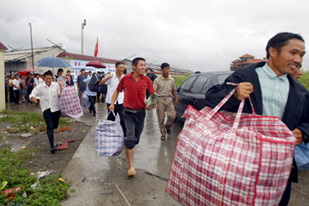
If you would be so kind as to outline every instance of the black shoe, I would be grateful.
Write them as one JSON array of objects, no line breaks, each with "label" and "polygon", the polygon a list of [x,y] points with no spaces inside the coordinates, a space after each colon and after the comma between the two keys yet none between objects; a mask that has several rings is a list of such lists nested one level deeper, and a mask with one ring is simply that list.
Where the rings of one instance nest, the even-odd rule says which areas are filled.
[{"label": "black shoe", "polygon": [[51,146],[51,151],[50,151],[53,155],[55,152],[56,151],[58,150],[53,146]]},{"label": "black shoe", "polygon": [[93,116],[96,116],[96,113],[93,113]]}]

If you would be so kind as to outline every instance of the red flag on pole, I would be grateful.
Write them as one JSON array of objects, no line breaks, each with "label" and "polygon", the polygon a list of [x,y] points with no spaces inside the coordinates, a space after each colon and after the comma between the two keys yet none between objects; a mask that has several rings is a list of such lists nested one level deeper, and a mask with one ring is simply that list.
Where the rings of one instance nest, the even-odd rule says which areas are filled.
[{"label": "red flag on pole", "polygon": [[97,40],[94,53],[94,56],[97,57],[98,51],[98,38],[97,36]]}]

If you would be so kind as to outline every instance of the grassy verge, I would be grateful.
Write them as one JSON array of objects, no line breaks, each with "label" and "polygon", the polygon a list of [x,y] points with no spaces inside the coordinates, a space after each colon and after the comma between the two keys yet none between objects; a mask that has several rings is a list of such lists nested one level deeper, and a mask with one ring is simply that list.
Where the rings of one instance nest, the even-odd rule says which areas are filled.
[{"label": "grassy verge", "polygon": [[299,80],[300,82],[301,83],[305,86],[308,91],[309,89],[309,72],[305,72],[300,78]]},{"label": "grassy verge", "polygon": [[[0,205],[35,205],[39,206],[44,205],[60,205],[60,201],[68,196],[68,190],[71,184],[60,179],[60,175],[50,175],[44,178],[39,180],[36,174],[31,173],[31,171],[22,167],[22,163],[26,160],[33,156],[40,149],[29,149],[21,150],[17,152],[12,152],[7,148],[0,150]],[[12,192],[7,194],[3,191],[7,191],[13,188],[20,188],[21,190],[16,192]],[[33,187],[34,184],[37,184],[37,187]],[[7,184],[2,184],[7,181]]]},{"label": "grassy verge", "polygon": [[178,87],[192,74],[188,74],[186,75],[173,75],[172,77],[174,78],[175,82],[175,86]]},{"label": "grassy verge", "polygon": [[[36,134],[46,127],[46,124],[42,114],[37,113],[33,112],[23,111],[17,111],[5,110],[1,112],[4,116],[0,118],[0,123],[3,122],[12,123],[11,127],[7,128],[7,131],[12,133],[29,132]],[[69,123],[66,119],[62,118],[60,118],[59,123],[59,128],[65,127],[65,126],[69,125]]]}]

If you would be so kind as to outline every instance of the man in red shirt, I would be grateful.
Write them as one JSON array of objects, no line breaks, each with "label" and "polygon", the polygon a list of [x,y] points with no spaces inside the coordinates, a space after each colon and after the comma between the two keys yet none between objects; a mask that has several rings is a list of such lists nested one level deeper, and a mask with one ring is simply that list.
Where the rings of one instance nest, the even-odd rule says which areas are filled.
[{"label": "man in red shirt", "polygon": [[149,108],[146,108],[145,103],[145,98],[147,89],[151,95],[155,93],[155,91],[152,82],[148,77],[143,75],[145,72],[146,67],[146,63],[145,59],[138,57],[132,61],[133,72],[128,75],[124,76],[120,81],[117,88],[113,94],[109,110],[114,110],[114,104],[120,92],[124,91],[124,103],[123,101],[124,111],[123,117],[124,119],[126,128],[125,149],[127,158],[129,165],[128,176],[132,176],[136,174],[134,167],[133,161],[134,153],[134,149],[135,145],[139,143],[141,133],[142,133],[144,125],[145,113],[145,109],[155,108],[155,104]]}]

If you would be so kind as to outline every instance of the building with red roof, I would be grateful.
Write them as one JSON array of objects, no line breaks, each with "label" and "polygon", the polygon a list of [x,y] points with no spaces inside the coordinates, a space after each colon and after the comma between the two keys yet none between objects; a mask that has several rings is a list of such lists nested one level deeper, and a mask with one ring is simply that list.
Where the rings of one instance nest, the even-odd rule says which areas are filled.
[{"label": "building with red roof", "polygon": [[244,54],[246,55],[243,55],[237,59],[233,61],[232,62],[230,68],[231,71],[234,71],[240,68],[244,68],[257,63],[261,62],[265,62],[265,59],[255,59],[255,57],[249,54]]}]

